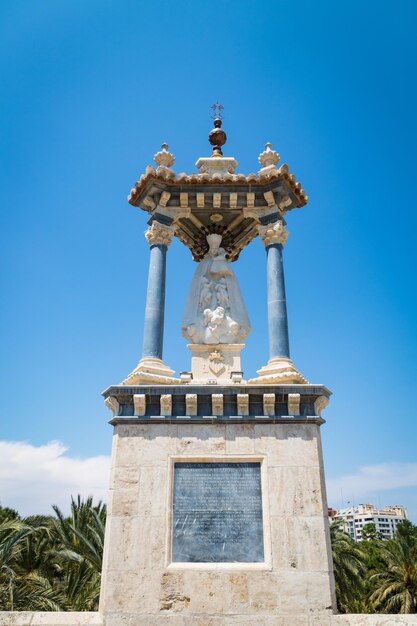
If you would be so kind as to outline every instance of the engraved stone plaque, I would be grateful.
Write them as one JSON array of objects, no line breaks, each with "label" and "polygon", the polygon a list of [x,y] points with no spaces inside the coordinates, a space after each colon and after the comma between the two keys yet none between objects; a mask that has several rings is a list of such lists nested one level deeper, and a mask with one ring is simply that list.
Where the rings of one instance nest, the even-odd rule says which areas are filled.
[{"label": "engraved stone plaque", "polygon": [[224,462],[175,462],[174,467],[172,553],[172,562],[218,562],[264,562],[264,552],[260,462],[239,463]]}]

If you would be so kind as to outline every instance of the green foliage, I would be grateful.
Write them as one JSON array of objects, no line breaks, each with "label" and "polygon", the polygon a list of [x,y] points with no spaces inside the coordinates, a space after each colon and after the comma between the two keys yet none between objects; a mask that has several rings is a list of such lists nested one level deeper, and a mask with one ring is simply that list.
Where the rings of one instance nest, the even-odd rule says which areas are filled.
[{"label": "green foliage", "polygon": [[386,613],[399,613],[408,614],[417,613],[417,527],[407,520],[398,526],[395,538],[381,543],[381,556],[384,562],[384,567],[376,571],[371,577],[374,584],[371,600],[376,610]]},{"label": "green foliage", "polygon": [[371,523],[364,524],[362,530],[362,540],[365,541],[373,541],[377,539],[381,539],[382,538],[381,533],[376,530],[376,527],[374,523],[370,522]]},{"label": "green foliage", "polygon": [[354,543],[337,522],[331,525],[331,535],[338,609],[343,613],[417,613],[417,527],[407,520],[398,525],[396,536],[391,540],[382,540],[376,530],[374,524],[365,525],[362,532],[364,541],[358,545]]},{"label": "green foliage", "polygon": [[10,509],[0,509],[9,512],[0,518],[0,610],[77,611],[93,611],[98,609],[105,522],[106,516],[106,507],[100,501],[96,506],[90,497],[84,502],[79,495],[76,500],[72,499],[70,517],[65,517],[58,507],[54,506],[55,516],[32,516],[21,520],[16,512]]},{"label": "green foliage", "polygon": [[79,611],[84,610],[93,611],[98,609],[101,575],[102,559],[106,513],[106,507],[100,502],[97,506],[93,506],[92,498],[88,498],[84,503],[78,495],[77,501],[71,500],[71,514],[69,518],[65,518],[59,508],[54,506],[56,517],[53,522],[58,544],[61,548],[55,552],[55,558],[60,567],[66,582],[65,594],[66,600],[73,610]]},{"label": "green foliage", "polygon": [[344,532],[340,522],[333,522],[330,527],[331,540],[337,602],[339,611],[343,613],[349,613],[356,612],[357,604],[360,598],[364,596],[363,576],[365,571],[365,566],[363,558],[363,554],[358,544],[353,541],[348,534]]},{"label": "green foliage", "polygon": [[17,511],[11,508],[7,507],[2,507],[0,504],[0,523],[8,519],[19,519],[19,515]]},{"label": "green foliage", "polygon": [[5,518],[0,524],[0,610],[14,610],[18,605],[17,599],[18,595],[17,588],[19,581],[19,563],[23,548],[24,542],[31,532],[31,528],[19,520]]}]

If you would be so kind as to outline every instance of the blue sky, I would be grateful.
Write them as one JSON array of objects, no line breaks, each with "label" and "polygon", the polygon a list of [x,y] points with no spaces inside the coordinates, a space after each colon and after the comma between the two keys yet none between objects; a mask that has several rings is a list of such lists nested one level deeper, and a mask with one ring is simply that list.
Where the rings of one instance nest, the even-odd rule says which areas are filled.
[{"label": "blue sky", "polygon": [[[404,504],[417,522],[416,387],[416,206],[414,184],[416,173],[416,2],[401,0],[397,3],[278,0],[274,2],[167,2],[48,0],[41,2],[3,0],[0,7],[1,91],[0,97],[2,277],[1,371],[2,389],[1,418],[0,502],[33,513],[76,489],[103,494],[112,433],[100,391],[126,377],[140,357],[148,255],[145,239],[146,215],[128,204],[125,196],[165,140],[176,157],[174,171],[192,173],[198,157],[209,155],[210,105],[218,99],[223,103],[228,141],[223,152],[239,160],[238,172],[258,171],[257,157],[269,140],[310,195],[308,205],[287,215],[290,234],[284,253],[292,356],[298,369],[312,382],[325,384],[334,392],[322,432],[330,504],[340,507],[341,501]],[[267,361],[265,252],[257,239],[234,265],[253,326],[242,357],[247,378]],[[189,368],[190,356],[179,330],[184,300],[195,266],[187,249],[176,241],[169,249],[164,360],[177,371]]]}]

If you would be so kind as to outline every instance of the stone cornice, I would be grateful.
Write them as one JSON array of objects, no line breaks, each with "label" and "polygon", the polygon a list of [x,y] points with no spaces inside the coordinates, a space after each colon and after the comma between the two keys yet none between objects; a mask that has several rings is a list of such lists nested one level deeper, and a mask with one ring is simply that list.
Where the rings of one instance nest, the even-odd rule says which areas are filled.
[{"label": "stone cornice", "polygon": [[152,181],[159,181],[169,187],[181,186],[182,188],[187,187],[193,187],[197,185],[202,185],[206,187],[214,186],[220,184],[231,188],[246,185],[261,187],[266,184],[281,181],[285,181],[295,197],[295,202],[287,209],[302,207],[307,203],[308,197],[302,187],[293,174],[291,174],[288,166],[284,163],[280,168],[276,168],[262,172],[262,170],[258,173],[251,173],[247,175],[227,173],[223,175],[216,173],[211,175],[207,173],[196,173],[189,175],[182,173],[177,175],[171,170],[165,167],[158,167],[156,170],[153,166],[148,166],[143,174],[132,189],[128,197],[128,202],[134,206],[141,206],[140,200],[143,193]]},{"label": "stone cornice", "polygon": [[[191,383],[170,387],[169,393],[180,395],[191,393],[221,393],[233,395],[244,393],[272,393],[285,395],[297,393],[303,396],[312,396],[316,397],[323,396],[331,397],[332,393],[326,386],[318,383],[298,384],[278,384],[268,385],[262,384],[216,385],[209,384],[201,385],[196,385]],[[116,396],[120,394],[129,396],[135,394],[146,393],[155,395],[167,393],[167,385],[146,384],[132,385],[121,384],[119,385],[112,385],[102,392],[102,397]]]},{"label": "stone cornice", "polygon": [[202,424],[213,422],[250,423],[268,422],[277,423],[323,423],[321,412],[328,401],[331,393],[325,386],[304,384],[294,385],[195,385],[191,384],[173,385],[122,385],[112,386],[103,393],[106,399],[106,404],[113,412],[110,424],[127,423],[153,423],[157,421],[181,423],[197,422]]}]

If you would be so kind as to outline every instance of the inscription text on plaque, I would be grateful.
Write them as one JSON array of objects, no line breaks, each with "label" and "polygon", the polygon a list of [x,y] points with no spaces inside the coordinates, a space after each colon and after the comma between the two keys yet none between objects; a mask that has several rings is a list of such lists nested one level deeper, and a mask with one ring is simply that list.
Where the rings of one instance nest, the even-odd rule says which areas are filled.
[{"label": "inscription text on plaque", "polygon": [[264,552],[261,483],[261,464],[257,462],[175,462],[174,467],[172,549],[172,562],[264,562]]}]

